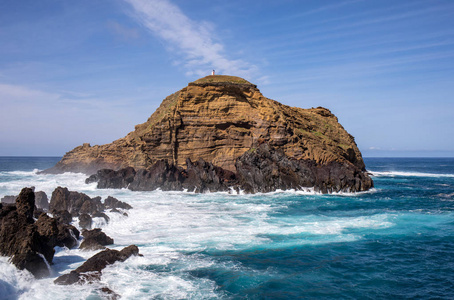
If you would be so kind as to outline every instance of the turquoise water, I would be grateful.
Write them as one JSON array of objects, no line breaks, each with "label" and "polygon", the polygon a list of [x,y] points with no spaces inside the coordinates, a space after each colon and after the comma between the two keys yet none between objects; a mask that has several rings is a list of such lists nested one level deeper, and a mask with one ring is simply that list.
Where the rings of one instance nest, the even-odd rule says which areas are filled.
[{"label": "turquoise water", "polygon": [[[127,218],[113,215],[109,224],[99,223],[103,230],[115,239],[115,247],[121,248],[132,243],[137,244],[145,257],[132,259],[107,269],[103,275],[103,282],[125,299],[285,299],[308,298],[337,299],[454,299],[454,158],[365,158],[367,169],[374,174],[375,189],[370,192],[353,195],[321,195],[308,192],[282,192],[254,195],[231,195],[223,193],[199,194],[175,192],[133,192],[125,190],[96,190],[94,185],[85,185],[81,174],[39,175],[33,169],[43,169],[53,165],[59,158],[0,158],[0,196],[20,192],[20,186],[33,185],[49,194],[58,185],[85,192],[91,196],[103,196],[112,195],[134,206]],[[41,280],[34,280],[10,267],[5,259],[0,262],[0,290],[19,299],[38,299],[51,295],[60,299],[97,299],[96,286],[60,288],[53,285],[52,280],[57,276],[75,268],[94,253],[82,253],[77,250],[57,249],[53,278]]]}]

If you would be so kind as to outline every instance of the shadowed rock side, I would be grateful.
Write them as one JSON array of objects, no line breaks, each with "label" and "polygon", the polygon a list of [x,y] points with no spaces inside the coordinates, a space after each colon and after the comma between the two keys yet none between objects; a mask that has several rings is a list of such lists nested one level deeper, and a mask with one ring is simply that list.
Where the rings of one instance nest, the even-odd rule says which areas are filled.
[{"label": "shadowed rock side", "polygon": [[347,161],[341,162],[333,161],[327,164],[320,165],[313,161],[309,160],[298,160],[287,157],[281,150],[273,149],[267,144],[263,144],[256,149],[252,149],[241,156],[236,162],[236,166],[239,188],[248,193],[263,192],[270,192],[280,189],[282,190],[307,188],[314,187],[315,191],[323,193],[342,192],[356,192],[365,191],[373,187],[373,182],[369,176],[351,163]]},{"label": "shadowed rock side", "polygon": [[[214,75],[202,78],[164,99],[161,105],[145,123],[136,126],[134,131],[110,144],[91,146],[87,144],[78,147],[67,153],[57,165],[45,172],[58,173],[68,171],[93,174],[102,169],[111,169],[115,171],[129,167],[135,170],[157,168],[162,171],[167,167],[162,161],[167,160],[170,168],[185,168],[188,157],[193,162],[202,160],[213,165],[232,172],[236,171],[235,165],[236,159],[252,148],[257,148],[260,143],[266,142],[271,146],[282,151],[289,159],[312,161],[319,166],[331,166],[354,165],[360,172],[365,170],[364,162],[352,136],[346,132],[332,113],[324,108],[301,109],[284,105],[263,96],[256,86],[239,77]],[[176,182],[181,179],[175,170],[168,170],[169,171],[176,176]],[[166,177],[169,187],[173,177]],[[125,180],[131,180],[125,173]],[[127,168],[124,172],[131,172]]]},{"label": "shadowed rock side", "polygon": [[218,167],[201,159],[194,163],[188,158],[186,169],[170,164],[165,160],[159,161],[147,170],[143,169],[137,171],[131,167],[117,171],[104,169],[89,177],[86,182],[97,182],[97,188],[127,188],[134,190],[151,191],[159,188],[163,190],[187,190],[196,192],[241,190],[247,193],[270,192],[279,189],[285,190],[292,189],[297,190],[314,187],[315,191],[324,193],[339,192],[354,192],[365,191],[373,187],[373,182],[367,174],[348,161],[340,162],[333,161],[322,166],[311,160],[298,160],[287,157],[282,150],[273,148],[267,144],[263,144],[248,151],[238,158],[235,163],[236,173]]},{"label": "shadowed rock side", "polygon": [[126,188],[136,191],[149,191],[159,189],[166,191],[175,190],[186,190],[198,192],[217,191],[228,191],[231,185],[230,183],[236,183],[236,178],[235,173],[215,166],[200,159],[196,162],[192,162],[189,158],[187,161],[187,169],[170,164],[165,160],[161,160],[157,162],[149,169],[140,169],[136,171],[134,168],[130,167],[116,171],[108,169],[99,170],[96,174],[87,178],[86,183],[97,182],[97,188]]}]

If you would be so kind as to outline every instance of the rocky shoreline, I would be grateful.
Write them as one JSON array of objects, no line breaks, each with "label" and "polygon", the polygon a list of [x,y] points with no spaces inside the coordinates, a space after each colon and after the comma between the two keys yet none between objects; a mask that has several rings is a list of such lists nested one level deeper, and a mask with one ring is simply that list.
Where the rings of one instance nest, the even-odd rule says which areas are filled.
[{"label": "rocky shoreline", "polygon": [[[85,194],[68,190],[67,188],[57,187],[52,194],[51,201],[47,204],[47,195],[43,192],[36,192],[31,188],[23,188],[18,196],[9,196],[2,198],[0,205],[0,255],[9,256],[11,262],[20,270],[29,270],[37,279],[51,276],[51,267],[56,247],[65,247],[69,249],[77,247],[84,250],[102,250],[74,271],[60,276],[55,280],[56,284],[88,283],[100,279],[104,267],[117,261],[121,262],[133,255],[139,255],[139,250],[137,246],[131,245],[120,251],[109,249],[104,246],[111,245],[115,242],[98,228],[92,229],[92,217],[103,217],[108,223],[109,217],[103,212],[109,208],[111,212],[127,214],[123,211],[133,208],[128,204],[110,196],[102,202],[100,197],[91,198]],[[106,287],[99,292],[106,295],[115,300],[119,296]],[[71,224],[75,217],[79,217],[79,226],[83,229],[81,236],[78,229]],[[40,209],[37,208],[36,195],[43,197],[40,201]],[[16,197],[14,203],[10,202],[12,197]],[[52,217],[48,215],[47,211],[52,211]],[[46,199],[44,206],[42,199]],[[81,244],[79,237],[83,237]]]},{"label": "rocky shoreline", "polygon": [[160,160],[147,169],[136,169],[129,167],[117,171],[110,169],[101,169],[95,174],[86,179],[86,183],[97,182],[97,188],[103,189],[110,188],[120,189],[125,188],[135,191],[150,191],[158,189],[165,191],[181,191],[186,190],[200,193],[207,192],[230,191],[241,191],[246,193],[271,192],[278,190],[299,190],[312,187],[316,192],[325,193],[348,192],[357,192],[366,191],[373,186],[373,182],[367,173],[348,162],[334,162],[324,165],[319,165],[313,161],[307,160],[297,160],[287,157],[282,151],[264,143],[256,148],[249,150],[237,159],[235,163],[236,173],[214,165],[201,159],[193,163],[188,157],[186,162],[187,168],[176,166],[166,160]]}]

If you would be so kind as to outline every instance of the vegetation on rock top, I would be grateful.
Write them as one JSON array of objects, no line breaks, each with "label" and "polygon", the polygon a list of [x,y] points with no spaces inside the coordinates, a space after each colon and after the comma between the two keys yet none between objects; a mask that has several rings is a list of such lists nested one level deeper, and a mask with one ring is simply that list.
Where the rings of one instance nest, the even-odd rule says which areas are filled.
[{"label": "vegetation on rock top", "polygon": [[191,83],[199,84],[210,83],[228,83],[241,84],[245,84],[252,85],[250,82],[240,77],[235,76],[223,75],[211,75],[204,77],[197,80]]}]

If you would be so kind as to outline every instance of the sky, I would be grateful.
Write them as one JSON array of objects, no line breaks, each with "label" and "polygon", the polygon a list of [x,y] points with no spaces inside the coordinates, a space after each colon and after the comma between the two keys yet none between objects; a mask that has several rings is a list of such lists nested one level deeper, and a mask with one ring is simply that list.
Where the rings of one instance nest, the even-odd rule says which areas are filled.
[{"label": "sky", "polygon": [[184,87],[190,82],[210,74],[213,68],[219,74],[240,76],[257,85],[263,95],[287,105],[305,108],[322,106],[331,110],[349,133],[353,135],[364,156],[454,156],[454,0],[379,0],[325,0],[285,0],[275,1],[229,0],[88,0],[68,1],[46,0],[1,0],[0,5],[0,156],[61,156],[82,143],[105,144],[124,136],[138,124],[145,122],[165,97]]}]

